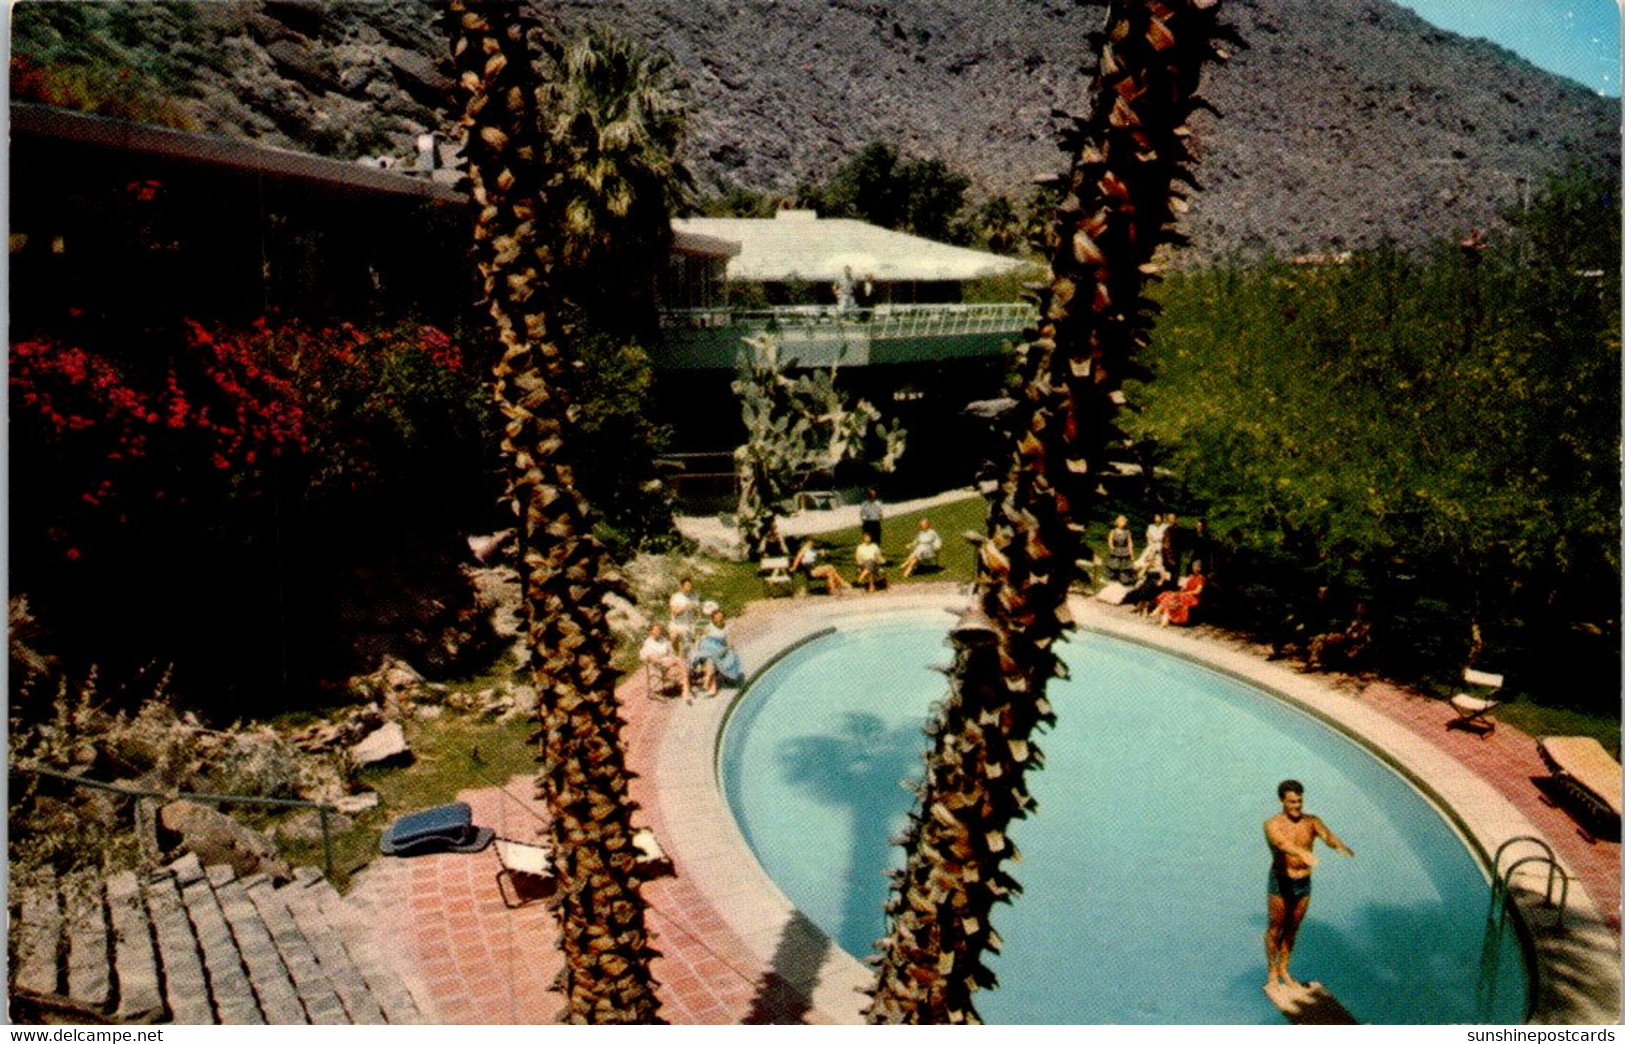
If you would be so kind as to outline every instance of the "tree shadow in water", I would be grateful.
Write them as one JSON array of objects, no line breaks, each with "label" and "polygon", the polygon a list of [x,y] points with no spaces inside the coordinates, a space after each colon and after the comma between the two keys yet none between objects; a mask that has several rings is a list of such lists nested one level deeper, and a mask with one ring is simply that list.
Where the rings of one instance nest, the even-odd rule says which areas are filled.
[{"label": "tree shadow in water", "polygon": [[875,714],[851,712],[841,715],[836,735],[800,736],[783,744],[781,752],[785,780],[820,803],[847,810],[850,827],[850,848],[842,897],[840,922],[831,935],[846,949],[861,957],[884,929],[883,909],[889,885],[886,875],[891,848],[891,823],[913,806],[914,799],[902,785],[905,779],[920,777],[926,740],[921,722],[890,728]]}]

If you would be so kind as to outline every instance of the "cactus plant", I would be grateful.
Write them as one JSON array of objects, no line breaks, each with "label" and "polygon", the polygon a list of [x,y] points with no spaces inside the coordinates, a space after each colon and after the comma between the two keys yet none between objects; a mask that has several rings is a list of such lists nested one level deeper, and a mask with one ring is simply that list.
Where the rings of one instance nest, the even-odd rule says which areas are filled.
[{"label": "cactus plant", "polygon": [[906,444],[906,431],[895,419],[889,428],[880,419],[880,411],[865,399],[849,405],[845,395],[835,388],[836,369],[815,369],[794,378],[783,372],[795,367],[795,360],[782,357],[779,342],[772,334],[746,338],[738,360],[738,374],[731,386],[739,400],[747,439],[734,453],[739,490],[736,513],[737,524],[747,550],[754,555],[772,527],[780,504],[795,495],[812,475],[828,472],[847,461],[862,460],[871,437],[882,446],[879,455],[868,462],[877,472],[891,473]]}]

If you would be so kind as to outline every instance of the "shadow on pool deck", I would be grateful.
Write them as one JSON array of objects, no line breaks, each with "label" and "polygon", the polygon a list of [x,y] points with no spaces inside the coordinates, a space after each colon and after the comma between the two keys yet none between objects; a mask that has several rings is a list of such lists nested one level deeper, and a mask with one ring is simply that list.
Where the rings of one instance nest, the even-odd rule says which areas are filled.
[{"label": "shadow on pool deck", "polygon": [[820,970],[831,950],[831,941],[799,911],[795,911],[782,932],[773,956],[771,971],[762,980],[743,1023],[749,1024],[803,1023],[813,1007],[808,1000],[818,980]]}]

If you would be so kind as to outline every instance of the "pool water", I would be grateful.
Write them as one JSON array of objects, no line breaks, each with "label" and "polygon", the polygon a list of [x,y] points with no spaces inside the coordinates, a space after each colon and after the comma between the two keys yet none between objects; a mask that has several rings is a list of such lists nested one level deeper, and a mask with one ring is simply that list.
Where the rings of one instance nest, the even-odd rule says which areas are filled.
[{"label": "pool water", "polygon": [[[1305,805],[1357,853],[1352,861],[1319,844],[1311,906],[1292,958],[1295,978],[1322,981],[1359,1021],[1374,1023],[1520,1022],[1529,993],[1522,954],[1510,924],[1487,921],[1489,888],[1483,870],[1442,815],[1386,765],[1329,727],[1272,697],[1196,664],[1107,636],[1086,632],[1066,646],[1072,680],[1050,684],[1059,724],[1041,739],[1048,767],[1027,777],[1039,811],[1011,829],[1022,859],[1008,865],[1024,892],[993,914],[1004,952],[990,960],[1001,987],[978,995],[978,1010],[989,1023],[1280,1023],[1281,1016],[1263,995],[1267,854],[1261,823],[1279,809],[1275,785],[1288,776],[1306,783]],[[764,869],[801,911],[853,956],[865,957],[885,931],[886,869],[902,864],[901,850],[889,843],[903,828],[914,797],[900,781],[922,779],[923,726],[947,681],[928,666],[949,661],[945,614],[850,625],[791,651],[753,683],[729,722],[720,753],[723,785],[735,818]]]}]

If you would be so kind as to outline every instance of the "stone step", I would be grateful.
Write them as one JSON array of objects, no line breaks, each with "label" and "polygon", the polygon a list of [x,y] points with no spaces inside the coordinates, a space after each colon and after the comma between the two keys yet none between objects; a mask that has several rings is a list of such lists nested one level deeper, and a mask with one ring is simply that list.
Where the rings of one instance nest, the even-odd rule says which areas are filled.
[{"label": "stone step", "polygon": [[367,983],[386,1021],[393,1024],[418,1024],[423,1021],[416,1003],[402,980],[390,967],[375,938],[374,925],[363,912],[345,901],[327,880],[321,879],[308,885],[324,915],[341,933],[353,961]]},{"label": "stone step", "polygon": [[318,1025],[348,1024],[349,1020],[341,1000],[287,907],[284,889],[274,888],[268,876],[259,873],[243,881],[246,894],[267,929],[290,976],[310,1023]]},{"label": "stone step", "polygon": [[140,885],[134,873],[126,871],[109,878],[106,887],[107,905],[113,940],[113,968],[118,987],[118,998],[114,1018],[121,1022],[150,1022],[163,1016],[163,1007],[157,957],[143,903]]},{"label": "stone step", "polygon": [[317,897],[310,888],[310,877],[282,888],[290,913],[339,997],[352,1024],[375,1025],[384,1023],[383,1013],[345,947],[336,929],[322,914]]},{"label": "stone step", "polygon": [[181,1024],[199,1025],[216,1023],[215,1010],[210,1001],[209,985],[198,943],[184,905],[180,885],[173,871],[162,871],[148,881],[144,890],[149,921],[153,927],[157,950],[163,971],[164,994],[171,1021]]},{"label": "stone step", "polygon": [[56,994],[61,993],[59,951],[63,920],[57,890],[52,885],[31,887],[22,892],[19,912],[15,920],[17,967],[14,982],[17,987],[39,994]]},{"label": "stone step", "polygon": [[247,1025],[419,1023],[422,1014],[400,976],[392,970],[369,913],[349,905],[319,872],[302,867],[293,882],[279,887],[264,873],[240,881],[229,864],[205,868],[191,854],[143,880],[130,871],[112,875],[94,896],[66,900],[55,883],[21,891],[12,898],[12,922],[19,949],[14,982],[20,993],[58,1000],[93,1021],[103,1012],[114,1022]]},{"label": "stone step", "polygon": [[292,980],[270,932],[230,865],[208,867],[207,875],[246,969],[249,981],[258,1000],[258,1009],[267,1024],[304,1024],[308,1019]]},{"label": "stone step", "polygon": [[210,881],[195,857],[190,855],[183,861],[176,864],[176,879],[203,958],[213,1002],[220,1023],[227,1025],[251,1025],[264,1023],[255,994],[245,971],[243,959],[225,919]]},{"label": "stone step", "polygon": [[79,902],[68,918],[67,935],[67,996],[75,1002],[91,1009],[105,1012],[112,1006],[112,982],[110,974],[108,908],[101,893]]}]

